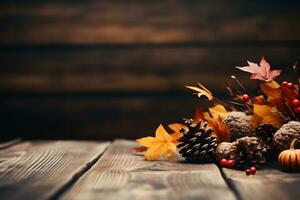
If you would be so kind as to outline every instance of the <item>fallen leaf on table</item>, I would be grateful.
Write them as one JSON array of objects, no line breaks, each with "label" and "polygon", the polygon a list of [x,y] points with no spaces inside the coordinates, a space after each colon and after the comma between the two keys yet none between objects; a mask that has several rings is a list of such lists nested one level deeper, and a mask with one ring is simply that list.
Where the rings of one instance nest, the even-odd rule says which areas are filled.
[{"label": "fallen leaf on table", "polygon": [[173,158],[176,152],[176,147],[177,141],[174,141],[174,138],[166,131],[162,125],[158,125],[160,126],[156,129],[155,137],[146,137],[139,139],[137,139],[137,141],[141,146],[146,148],[147,149],[145,154],[144,155],[145,159],[148,160],[157,160],[164,156],[166,156],[169,160]]},{"label": "fallen leaf on table", "polygon": [[230,130],[228,127],[223,121],[228,114],[228,113],[224,106],[218,104],[211,108],[209,108],[209,112],[205,112],[204,115],[205,120],[208,122],[208,126],[212,128],[213,129],[213,133],[217,138],[218,142],[220,143],[224,141],[228,141],[230,137]]},{"label": "fallen leaf on table", "polygon": [[207,98],[210,102],[213,98],[213,96],[211,92],[201,84],[199,83],[198,82],[199,87],[191,86],[185,86],[188,88],[197,92],[194,94],[197,94],[199,98],[202,96],[208,97]]},{"label": "fallen leaf on table", "polygon": [[177,145],[181,142],[176,141],[178,140],[177,139],[183,136],[183,132],[182,134],[179,130],[182,128],[186,128],[187,127],[183,124],[177,123],[172,123],[174,124],[169,124],[168,127],[174,132],[170,134],[172,135],[171,136],[173,139],[173,143]]},{"label": "fallen leaf on table", "polygon": [[241,70],[252,74],[250,78],[251,79],[260,80],[268,82],[273,80],[275,78],[281,74],[281,70],[271,70],[271,68],[268,62],[262,57],[261,62],[260,60],[260,65],[247,61],[248,65],[249,66],[239,67],[235,67]]},{"label": "fallen leaf on table", "polygon": [[280,114],[279,114],[277,109],[275,107],[271,107],[267,105],[262,105],[254,104],[253,107],[254,117],[253,121],[256,121],[257,124],[270,124],[274,126],[275,127],[280,128],[282,125],[284,121],[284,120]]},{"label": "fallen leaf on table", "polygon": [[136,153],[143,152],[147,150],[147,148],[143,146],[138,146],[140,147],[133,148],[133,151]]}]

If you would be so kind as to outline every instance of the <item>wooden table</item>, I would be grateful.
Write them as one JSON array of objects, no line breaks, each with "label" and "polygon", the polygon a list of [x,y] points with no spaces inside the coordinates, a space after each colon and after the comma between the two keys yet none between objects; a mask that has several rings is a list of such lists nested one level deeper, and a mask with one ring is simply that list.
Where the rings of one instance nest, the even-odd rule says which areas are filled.
[{"label": "wooden table", "polygon": [[127,200],[141,199],[145,200],[152,199],[169,199],[173,200],[178,199],[253,199],[257,200],[262,199],[267,200],[300,199],[300,173],[284,173],[274,167],[269,167],[259,171],[253,176],[246,176],[244,172],[228,169],[220,169],[214,164],[188,164],[181,161],[179,157],[174,161],[145,161],[141,155],[133,155],[130,150],[137,145],[134,141],[118,140],[111,142],[79,141],[16,141],[0,144],[0,199],[78,199],[114,199]]}]

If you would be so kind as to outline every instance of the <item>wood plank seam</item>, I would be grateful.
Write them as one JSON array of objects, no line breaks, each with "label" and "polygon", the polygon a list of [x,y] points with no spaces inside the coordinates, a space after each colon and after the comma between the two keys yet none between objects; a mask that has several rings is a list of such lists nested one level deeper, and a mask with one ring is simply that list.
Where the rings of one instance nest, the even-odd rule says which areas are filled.
[{"label": "wood plank seam", "polygon": [[11,140],[7,142],[0,144],[0,150],[2,150],[13,146],[20,143],[21,141],[22,140],[18,138],[18,139]]},{"label": "wood plank seam", "polygon": [[103,155],[110,145],[109,144],[106,148],[105,146],[105,150],[96,155],[95,157],[91,159],[91,161],[87,163],[72,176],[66,183],[51,196],[50,196],[49,200],[55,200],[57,199],[70,189],[80,178],[81,177],[93,167],[101,157]]},{"label": "wood plank seam", "polygon": [[218,165],[217,165],[222,176],[229,189],[233,192],[237,200],[242,200],[241,194],[240,194],[238,190],[234,185],[227,177],[223,170],[223,168]]}]

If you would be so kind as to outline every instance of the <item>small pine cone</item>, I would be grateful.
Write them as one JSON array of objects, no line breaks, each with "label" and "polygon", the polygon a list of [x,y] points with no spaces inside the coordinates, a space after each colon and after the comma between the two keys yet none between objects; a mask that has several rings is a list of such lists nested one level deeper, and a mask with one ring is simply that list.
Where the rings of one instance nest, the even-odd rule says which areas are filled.
[{"label": "small pine cone", "polygon": [[267,152],[267,148],[266,146],[259,138],[255,137],[247,137],[249,136],[238,139],[236,142],[236,146],[238,154],[237,155],[234,161],[237,168],[243,168],[255,165],[261,165],[266,163]]},{"label": "small pine cone", "polygon": [[242,137],[247,136],[252,133],[253,129],[253,127],[251,121],[251,116],[247,115],[243,112],[239,112],[233,111],[235,112],[230,112],[226,118],[224,119],[224,123],[229,127],[230,131],[230,141],[234,141],[237,139]]},{"label": "small pine cone", "polygon": [[236,142],[231,143],[229,142],[223,142],[219,144],[216,149],[216,157],[217,161],[220,161],[222,159],[234,160],[234,159],[237,154],[236,150],[237,150],[235,146],[236,146]]},{"label": "small pine cone", "polygon": [[210,134],[213,132],[211,128],[207,128],[207,122],[201,123],[201,121],[200,121],[196,124],[194,124],[193,120],[185,120],[185,124],[187,127],[187,129],[182,128],[180,131],[183,133],[183,136],[177,140],[182,143],[178,145],[179,150],[180,149],[179,153],[187,160],[185,161],[196,162],[204,162],[214,160],[215,156],[215,150],[217,145],[216,140],[217,139]]},{"label": "small pine cone", "polygon": [[[282,151],[288,149],[289,149],[290,143],[291,143],[293,139],[298,139],[296,140],[300,141],[300,122],[298,121],[290,121],[282,126],[275,134],[273,139],[273,143],[276,148],[280,151]],[[296,147],[296,148],[300,148],[300,147],[299,143]]]},{"label": "small pine cone", "polygon": [[258,137],[259,138],[266,144],[268,152],[269,151],[272,149],[273,138],[275,133],[278,129],[270,124],[264,124],[262,125],[258,125],[260,126],[256,127],[252,134],[252,136]]}]

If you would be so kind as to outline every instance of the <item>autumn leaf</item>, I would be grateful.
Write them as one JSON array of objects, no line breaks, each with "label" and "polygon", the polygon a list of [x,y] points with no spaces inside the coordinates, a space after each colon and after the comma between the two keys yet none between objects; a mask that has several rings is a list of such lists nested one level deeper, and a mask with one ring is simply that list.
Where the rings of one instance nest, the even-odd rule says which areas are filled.
[{"label": "autumn leaf", "polygon": [[173,137],[173,143],[177,145],[181,142],[179,142],[176,140],[183,136],[183,132],[182,134],[180,131],[181,128],[185,128],[187,127],[183,124],[177,123],[172,123],[174,124],[169,124],[168,127],[174,132],[171,135],[172,139]]},{"label": "autumn leaf", "polygon": [[213,134],[217,137],[218,141],[219,142],[228,141],[230,136],[230,131],[226,124],[223,121],[228,114],[228,113],[224,106],[218,104],[211,108],[209,108],[209,112],[205,112],[204,115],[205,120],[207,120],[208,124],[208,126],[213,128]]},{"label": "autumn leaf", "polygon": [[271,68],[268,62],[262,57],[261,62],[260,60],[260,65],[247,61],[248,65],[249,66],[239,67],[235,67],[241,70],[252,74],[250,78],[251,79],[260,80],[268,82],[273,80],[275,78],[281,74],[281,70],[271,70]]},{"label": "autumn leaf", "polygon": [[284,120],[282,116],[278,113],[278,111],[275,107],[271,107],[267,105],[262,105],[254,104],[253,107],[253,111],[254,113],[252,121],[255,121],[256,124],[270,124],[274,126],[275,127],[279,128],[281,127]]},{"label": "autumn leaf", "polygon": [[265,103],[265,99],[263,95],[259,95],[259,96],[254,97],[254,102],[255,104],[264,105]]},{"label": "autumn leaf", "polygon": [[281,93],[280,86],[277,82],[273,80],[274,81],[267,82],[260,85],[260,87],[264,94],[267,96],[268,100],[268,101],[272,101],[277,100],[281,98]]},{"label": "autumn leaf", "polygon": [[197,123],[198,122],[201,120],[204,120],[204,116],[203,112],[201,108],[197,107],[194,115],[193,121]]},{"label": "autumn leaf", "polygon": [[199,87],[191,86],[186,86],[187,88],[192,90],[196,92],[195,94],[197,94],[199,98],[202,96],[208,97],[207,98],[210,102],[213,98],[213,96],[211,92],[201,84],[199,83],[198,82]]},{"label": "autumn leaf", "polygon": [[169,160],[173,158],[176,152],[176,145],[173,137],[166,131],[162,125],[158,125],[160,126],[156,129],[155,137],[146,137],[139,139],[137,139],[137,142],[142,146],[146,148],[147,148],[146,152],[144,156],[146,160],[157,160],[164,156],[166,156]]},{"label": "autumn leaf", "polygon": [[148,149],[147,148],[143,146],[138,146],[140,147],[133,148],[133,152],[135,153],[144,152]]}]

